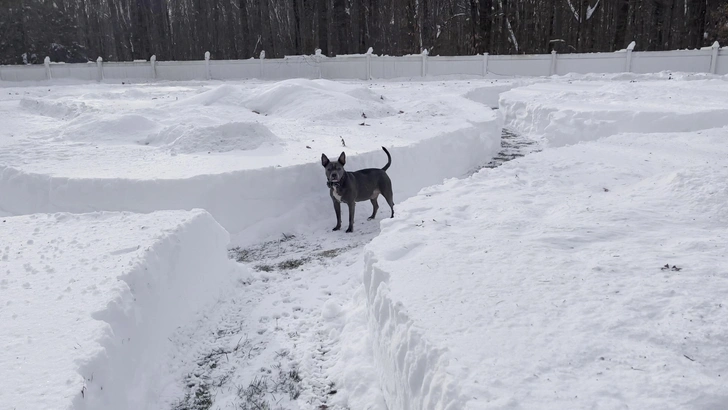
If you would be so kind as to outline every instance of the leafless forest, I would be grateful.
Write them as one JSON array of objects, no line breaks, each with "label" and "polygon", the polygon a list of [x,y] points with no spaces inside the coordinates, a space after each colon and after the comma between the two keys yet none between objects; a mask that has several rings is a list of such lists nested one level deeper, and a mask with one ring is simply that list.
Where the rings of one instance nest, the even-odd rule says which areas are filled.
[{"label": "leafless forest", "polygon": [[40,63],[46,55],[53,61],[83,62],[102,57],[107,61],[124,61],[149,58],[153,53],[160,60],[202,60],[205,51],[210,51],[213,59],[243,59],[257,56],[264,49],[267,57],[313,53],[318,48],[326,55],[361,53],[372,47],[376,53],[394,55],[417,53],[426,48],[434,55],[547,53],[554,49],[561,53],[611,51],[624,48],[634,39],[638,50],[661,50],[702,47],[717,40],[728,46],[728,0],[0,0],[0,64]]}]

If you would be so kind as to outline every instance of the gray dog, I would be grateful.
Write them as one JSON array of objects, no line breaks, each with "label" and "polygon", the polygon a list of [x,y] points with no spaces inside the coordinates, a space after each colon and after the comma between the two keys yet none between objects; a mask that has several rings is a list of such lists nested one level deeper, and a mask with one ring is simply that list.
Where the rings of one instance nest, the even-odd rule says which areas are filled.
[{"label": "gray dog", "polygon": [[373,213],[367,220],[374,219],[378,210],[377,197],[382,194],[391,208],[391,217],[394,218],[392,184],[386,171],[391,164],[391,157],[386,148],[382,147],[388,158],[387,164],[381,169],[371,168],[350,172],[343,170],[347,159],[343,151],[336,162],[331,162],[326,155],[322,154],[321,160],[324,167],[331,198],[332,198],[338,224],[332,229],[337,232],[341,227],[341,203],[347,203],[349,211],[349,223],[346,233],[353,232],[353,225],[355,210],[355,203],[370,200],[373,206]]}]

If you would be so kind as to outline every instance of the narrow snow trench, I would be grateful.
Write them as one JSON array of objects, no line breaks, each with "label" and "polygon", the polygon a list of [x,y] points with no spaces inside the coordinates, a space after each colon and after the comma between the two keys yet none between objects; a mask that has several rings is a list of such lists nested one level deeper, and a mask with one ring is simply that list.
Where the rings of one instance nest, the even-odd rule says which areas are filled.
[{"label": "narrow snow trench", "polygon": [[[257,280],[250,283],[239,283],[209,311],[204,313],[191,325],[178,331],[173,341],[177,348],[170,359],[174,366],[169,372],[184,376],[184,385],[167,386],[163,399],[174,409],[336,409],[357,408],[357,402],[376,408],[386,409],[371,356],[361,278],[364,267],[363,249],[380,231],[378,221],[367,221],[364,215],[371,210],[364,204],[358,208],[354,234],[331,233],[335,220],[332,208],[328,219],[311,221],[302,228],[281,234],[279,238],[244,246],[234,246],[229,249],[230,257],[254,271]],[[501,152],[464,178],[483,168],[493,168],[511,160],[539,150],[537,142],[508,130],[502,130]],[[382,208],[377,219],[387,216]]]},{"label": "narrow snow trench", "polygon": [[504,163],[531,153],[540,151],[541,147],[537,141],[511,130],[504,128],[501,134],[501,151],[491,160],[487,163],[466,175],[469,176],[484,168],[496,168]]}]

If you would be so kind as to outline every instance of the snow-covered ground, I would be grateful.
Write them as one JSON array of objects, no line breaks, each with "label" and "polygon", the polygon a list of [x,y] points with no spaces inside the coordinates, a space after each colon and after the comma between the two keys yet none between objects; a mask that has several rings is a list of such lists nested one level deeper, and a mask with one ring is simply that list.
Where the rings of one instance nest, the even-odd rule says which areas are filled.
[{"label": "snow-covered ground", "polygon": [[592,141],[607,136],[625,132],[650,132],[693,131],[728,125],[728,105],[725,100],[728,93],[728,81],[721,77],[706,79],[705,75],[621,75],[612,75],[615,81],[599,81],[599,76],[575,76],[564,81],[542,82],[503,93],[500,102],[501,107],[506,113],[506,126],[537,138],[543,138],[547,146],[556,147],[584,141]]},{"label": "snow-covered ground", "polygon": [[398,219],[382,221],[382,233],[368,246],[366,278],[370,323],[375,335],[378,364],[386,379],[382,384],[395,408],[458,408],[670,408],[715,409],[728,407],[728,321],[728,135],[728,127],[701,132],[660,134],[620,134],[596,142],[546,150],[461,180],[430,188],[400,206]]},{"label": "snow-covered ground", "polygon": [[[0,158],[0,209],[10,213],[111,210],[145,212],[161,209],[207,209],[229,232],[238,232],[268,218],[278,218],[295,211],[301,216],[319,209],[330,201],[326,189],[322,189],[320,153],[336,154],[346,149],[352,169],[386,164],[386,157],[379,147],[387,146],[395,158],[389,174],[401,181],[396,193],[400,199],[416,194],[421,187],[441,182],[443,176],[460,175],[497,150],[500,125],[497,117],[478,100],[493,102],[510,81],[491,80],[475,88],[463,82],[362,84],[300,79],[271,83],[250,82],[123,85],[115,84],[7,88],[0,102],[0,117],[4,117]],[[447,164],[447,169],[431,167],[432,162]],[[445,161],[460,152],[460,161]],[[464,95],[476,88],[482,90],[470,97]]]},{"label": "snow-covered ground", "polygon": [[[369,324],[381,385],[390,408],[522,408],[526,409],[601,408],[719,409],[728,407],[728,311],[728,127],[711,128],[726,122],[727,82],[720,80],[683,83],[666,81],[643,83],[599,82],[538,84],[510,91],[500,98],[507,123],[559,147],[571,141],[602,139],[559,148],[550,148],[466,178],[426,189],[399,207],[398,219],[382,221],[382,232],[367,246],[365,279]],[[618,133],[621,126],[656,131],[669,128],[703,131],[660,133]],[[638,93],[643,104],[624,104],[626,93]],[[579,133],[589,123],[594,135]],[[639,118],[645,111],[654,114],[649,120]]]},{"label": "snow-covered ground", "polygon": [[206,211],[163,211],[147,214],[111,213],[107,212],[79,215],[62,213],[32,215],[2,218],[0,257],[1,335],[3,349],[0,353],[0,407],[12,409],[103,408],[109,409],[154,408],[160,382],[165,376],[161,360],[172,345],[169,339],[177,327],[187,322],[187,317],[211,302],[234,280],[250,281],[250,274],[227,258],[225,247],[230,239],[227,233]]},{"label": "snow-covered ground", "polygon": [[[548,79],[339,82],[309,80],[130,84],[16,85],[0,89],[0,238],[0,342],[9,348],[0,352],[0,408],[278,409],[673,408],[715,409],[728,406],[727,370],[728,340],[726,239],[728,235],[728,118],[726,78],[664,73],[657,75],[566,76]],[[354,234],[331,232],[335,219],[319,157],[346,151],[350,170],[386,163],[381,145],[391,149],[396,218],[368,221],[369,204],[358,205]]]},{"label": "snow-covered ground", "polygon": [[[38,382],[36,369],[27,368],[20,391],[36,392],[39,383],[47,383],[64,395],[49,397],[50,403],[73,399],[76,407],[101,408],[204,408],[208,403],[258,405],[263,402],[280,403],[281,395],[289,394],[292,402],[325,402],[331,386],[325,371],[309,355],[321,343],[331,343],[325,330],[338,323],[335,302],[328,302],[326,323],[320,323],[322,305],[335,295],[344,302],[361,282],[362,246],[378,232],[377,222],[364,223],[366,211],[360,211],[355,235],[340,235],[332,242],[333,211],[320,161],[322,151],[334,156],[344,149],[349,155],[349,169],[385,165],[386,157],[379,147],[387,145],[394,159],[389,172],[395,183],[395,201],[404,201],[424,187],[473,171],[499,151],[501,120],[485,104],[495,104],[500,92],[517,82],[489,80],[474,87],[467,81],[367,84],[301,80],[278,82],[50,85],[4,88],[0,105],[4,125],[0,132],[0,211],[4,215],[30,215],[6,218],[15,225],[25,218],[55,219],[54,212],[189,210],[200,206],[235,236],[232,244],[203,232],[198,235],[204,246],[185,246],[181,251],[194,261],[177,262],[174,255],[165,256],[173,266],[190,265],[185,272],[224,292],[213,305],[202,306],[206,299],[168,289],[160,302],[175,310],[180,300],[197,309],[178,309],[183,318],[152,317],[169,323],[160,325],[166,344],[137,350],[134,355],[155,358],[141,366],[136,356],[111,351],[97,331],[80,328],[71,331],[101,346],[87,354],[97,363],[92,369],[70,353],[47,348],[49,354],[67,358],[65,370],[79,376]],[[105,260],[118,251],[86,245],[84,256],[74,255],[64,260],[38,254],[39,262],[25,254],[6,269],[9,283],[22,282],[24,264],[34,265],[48,258],[47,265],[68,275],[91,276],[100,268],[108,280],[127,277],[128,272],[90,266],[91,271],[74,272],[76,260]],[[130,235],[118,226],[138,226],[130,213],[121,223],[109,222],[106,230],[95,227],[112,245],[127,239],[151,246],[164,240]],[[231,256],[248,264],[254,273],[250,280],[231,280],[215,258],[229,247],[239,247]],[[94,305],[84,304],[69,320],[83,320],[104,328],[104,306],[118,298],[111,292],[103,292]],[[84,231],[58,223],[58,239],[72,243]],[[15,408],[37,408],[39,402],[9,397]],[[102,355],[134,366],[105,366]],[[3,241],[12,241],[15,229],[4,229]],[[27,337],[47,331],[41,321]],[[149,275],[167,278],[171,272],[155,271]],[[209,272],[192,272],[202,264],[209,265]],[[45,287],[58,288],[51,278]],[[178,211],[179,220],[191,217]],[[96,220],[86,214],[77,218]]]}]

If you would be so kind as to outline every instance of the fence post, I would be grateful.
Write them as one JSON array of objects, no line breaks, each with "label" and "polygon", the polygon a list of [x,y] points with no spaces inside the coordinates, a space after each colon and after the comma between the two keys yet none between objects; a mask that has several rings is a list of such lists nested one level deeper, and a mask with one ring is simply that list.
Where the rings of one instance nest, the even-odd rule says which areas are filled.
[{"label": "fence post", "polygon": [[718,41],[715,41],[712,46],[711,64],[710,68],[710,72],[711,74],[715,74],[717,69],[717,63],[719,50],[720,46]]},{"label": "fence post", "polygon": [[205,75],[207,80],[210,80],[211,78],[210,68],[209,64],[210,58],[210,52],[208,51],[206,51],[204,56],[205,58],[205,67],[206,73]]},{"label": "fence post", "polygon": [[47,79],[50,80],[52,79],[52,75],[50,67],[50,59],[47,55],[44,60],[44,67],[45,65]]},{"label": "fence post", "polygon": [[150,58],[151,67],[152,73],[152,79],[156,79],[157,78],[156,67],[156,55],[152,55]]},{"label": "fence post", "polygon": [[101,82],[103,79],[103,59],[100,55],[96,60],[97,68],[97,82]]},{"label": "fence post", "polygon": [[488,61],[489,55],[487,52],[483,54],[483,77],[486,77],[488,73]]},{"label": "fence post", "polygon": [[366,80],[368,81],[372,79],[371,74],[371,59],[373,51],[373,47],[369,47],[365,55],[366,57]]},{"label": "fence post", "polygon": [[552,50],[551,53],[551,57],[550,76],[556,75],[557,71],[557,54],[556,50]]},{"label": "fence post", "polygon": [[322,78],[322,73],[321,64],[322,54],[321,49],[316,48],[318,49],[315,50],[315,55],[314,60],[316,61],[316,65],[317,65],[319,79]]},{"label": "fence post", "polygon": [[427,49],[423,49],[421,54],[422,56],[422,71],[421,75],[422,77],[426,77],[427,73],[427,63],[428,51]]},{"label": "fence post", "polygon": [[628,46],[626,50],[626,61],[625,72],[631,72],[632,66],[632,52],[636,45],[635,41],[632,41]]},{"label": "fence post", "polygon": [[265,51],[263,50],[262,49],[259,55],[259,63],[260,79],[264,79],[265,77],[264,65],[265,55]]}]

